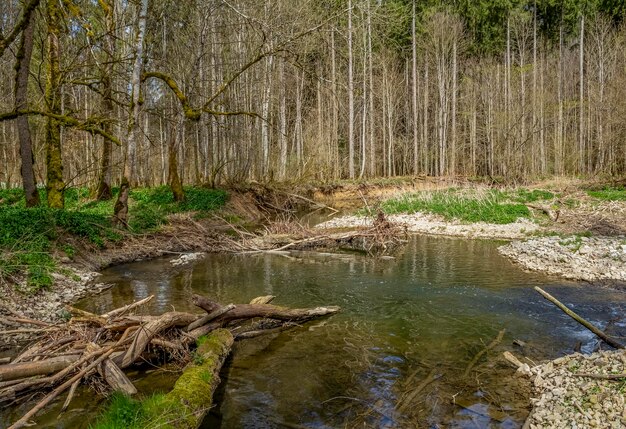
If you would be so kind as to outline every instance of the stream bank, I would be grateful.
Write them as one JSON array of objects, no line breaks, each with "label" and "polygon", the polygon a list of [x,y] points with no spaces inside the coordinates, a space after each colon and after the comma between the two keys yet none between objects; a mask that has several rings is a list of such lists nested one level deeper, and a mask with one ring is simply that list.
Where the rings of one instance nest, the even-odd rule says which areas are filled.
[{"label": "stream bank", "polygon": [[[219,225],[213,221],[195,219],[192,217],[187,217],[181,214],[177,214],[171,218],[169,223],[157,234],[136,237],[127,243],[123,243],[119,248],[106,249],[103,251],[80,255],[80,263],[78,262],[79,258],[75,258],[71,263],[77,266],[76,272],[80,272],[81,266],[87,273],[89,268],[98,269],[105,266],[116,265],[125,261],[136,260],[147,260],[162,255],[180,256],[179,253],[216,251],[218,241],[226,237],[232,239],[237,239],[241,238],[231,235],[212,235],[211,232],[216,231],[224,232],[230,230],[230,226],[226,222]],[[487,260],[498,258],[498,254],[494,246],[490,251],[486,252],[479,242],[474,243],[474,240],[440,240],[455,246],[463,242],[464,250],[458,255],[472,255],[472,261],[466,267],[464,263],[459,266],[458,257],[453,258],[449,261],[442,255],[446,252],[441,247],[446,248],[447,244],[437,244],[434,249],[428,249],[428,247],[419,247],[414,249],[413,262],[416,266],[412,268],[411,272],[416,272],[422,270],[431,270],[442,263],[442,259],[447,260],[441,268],[451,272],[452,277],[449,278],[440,273],[432,279],[434,285],[439,286],[444,285],[448,282],[452,285],[461,285],[460,281],[463,282],[469,281],[470,283],[479,279],[468,276],[468,272],[474,275],[473,271],[476,267],[483,266]],[[321,259],[335,260],[336,257],[338,263],[343,264],[344,269],[353,272],[355,266],[360,267],[362,263],[364,265],[356,271],[366,272],[380,281],[380,275],[385,276],[397,270],[399,266],[398,260],[406,258],[406,251],[400,251],[398,255],[383,260],[379,260],[375,258],[367,262],[358,262],[358,258],[349,255],[335,256],[326,256],[320,255]],[[390,361],[377,364],[384,368],[384,376],[386,380],[393,380],[399,377],[394,371],[401,367],[405,376],[411,372],[419,370],[418,377],[426,380],[429,370],[423,370],[412,360],[407,359],[404,355],[407,351],[403,350],[396,353],[389,353],[386,358]],[[91,295],[95,291],[100,290],[100,286],[96,287],[97,283],[91,282],[86,285],[83,281],[75,279],[69,279],[77,282],[69,285],[65,290],[51,291],[49,292],[58,294],[58,300],[54,297],[44,299],[50,299],[54,301],[51,308],[44,307],[41,311],[47,313],[53,312],[56,309],[61,309],[66,299],[76,300],[79,295],[68,295],[71,293],[81,290],[81,284],[85,287],[83,295]],[[188,274],[189,266],[198,263],[203,264],[202,260],[192,261],[188,264],[174,265],[168,259],[167,264],[168,270],[176,273],[180,273],[181,278],[180,283],[167,288],[172,292],[185,289],[190,282],[201,280],[212,282],[211,277],[204,277],[194,280]],[[309,256],[305,254],[300,255],[296,254],[278,254],[274,255],[268,254],[266,258],[283,258],[291,264],[302,267],[307,266],[312,268],[319,269],[320,264],[328,265],[329,261],[320,261],[317,257]],[[459,397],[459,407],[465,406],[473,411],[467,411],[467,413],[482,413],[481,419],[490,419],[484,415],[502,418],[496,411],[499,406],[490,405],[486,405],[488,412],[473,403],[472,390],[465,392],[465,397]],[[368,361],[372,359],[376,362],[378,352],[374,350],[359,348],[364,346],[354,347],[354,356],[351,356],[359,366],[363,365],[362,370],[364,374],[368,374],[368,371],[378,371],[378,369],[367,368]],[[310,294],[313,296],[321,296],[329,291],[313,291],[309,280],[301,282],[295,280],[301,273],[299,268],[297,273],[293,273],[289,278],[290,288],[294,288],[302,292],[301,297]],[[408,328],[401,328],[396,335],[402,336],[401,341],[392,341],[384,346],[383,350],[393,349],[398,346],[399,342],[413,342],[414,338],[419,338],[419,343],[425,340],[424,335],[430,335],[429,333],[420,331],[413,332],[411,336],[407,338],[403,330]],[[491,306],[481,307],[485,312],[493,312],[495,308],[504,309],[509,308],[516,308],[519,304],[519,300],[504,297],[495,301]],[[461,341],[466,341],[465,347],[473,347],[465,350],[466,355],[470,358],[476,354],[480,349],[475,345],[484,340],[487,341],[495,334],[489,332],[478,337],[472,337],[474,342],[467,342],[466,338],[461,336]],[[226,258],[219,264],[211,267],[207,272],[219,272],[219,266],[223,265],[228,266],[227,270],[233,270],[231,259],[248,258],[253,257],[260,260],[265,260],[266,256],[261,252],[256,256],[244,255]],[[472,300],[476,299],[476,293],[482,294],[483,290],[471,288],[466,292],[470,295],[461,294],[464,296],[454,298],[454,301],[461,305],[455,308],[457,313],[454,317],[458,319],[460,314],[463,314],[464,309],[462,304],[467,302],[468,297],[473,296]],[[431,283],[429,287],[420,292],[419,300],[425,299],[433,305],[432,302],[440,302],[436,292],[441,290],[437,287],[433,287]],[[350,299],[356,299],[369,288],[373,290],[381,286],[377,284],[369,285],[362,280],[358,283],[353,291],[350,291]],[[480,367],[481,375],[485,370],[489,371],[496,366],[498,376],[505,377],[510,374],[510,370],[505,370],[500,364],[489,361],[486,365]],[[256,283],[258,278],[264,278],[263,287],[276,287],[277,280],[273,271],[262,276],[247,279]],[[416,313],[410,312],[408,316],[411,323],[421,326],[428,326],[442,323],[441,313],[424,323],[413,320]],[[501,262],[502,266],[487,269],[486,276],[492,276],[496,274],[500,276],[503,270],[514,269],[505,262]],[[540,356],[539,359],[541,361],[547,358],[554,358],[572,350],[564,346],[558,350],[553,350],[548,354]],[[385,391],[383,387],[378,386],[385,395],[385,399],[384,408],[380,410],[386,413],[388,412],[392,414],[393,406],[389,407],[389,403],[394,401],[393,396],[387,396],[389,392]],[[24,310],[27,311],[31,308],[38,308],[37,306],[45,300],[40,297],[47,295],[38,295],[37,297],[33,297],[31,301],[24,304]],[[433,383],[434,388],[439,389],[443,387],[446,393],[450,392],[451,396],[454,392],[454,384],[448,384],[448,381],[442,381],[437,383]],[[392,299],[393,308],[402,307],[402,303],[409,302],[417,298],[411,294],[398,300]],[[456,420],[448,421],[454,427],[465,427],[461,424],[458,424],[458,420],[462,420],[466,418],[466,414],[459,413],[459,415],[454,415]],[[438,336],[433,336],[432,340],[441,341],[441,338],[446,338],[456,331],[454,330],[445,330]],[[484,317],[482,309],[478,313],[460,317],[463,319],[474,320]],[[169,296],[159,303],[159,305],[165,306],[172,302],[179,302],[170,300],[175,296]],[[315,352],[309,347],[307,347],[303,339],[302,339],[298,346],[311,353]],[[527,277],[517,267],[515,276],[526,281]],[[498,386],[497,395],[504,395],[507,391],[507,386]],[[373,297],[373,301],[391,299],[386,294]],[[520,415],[524,415],[524,411],[517,408],[515,410],[516,416],[514,421],[519,421]],[[527,310],[531,316],[525,315],[525,317],[536,317],[534,307],[528,307]],[[101,278],[100,284],[108,286],[114,283],[105,278]],[[506,342],[508,348],[510,345],[513,336],[521,335],[518,333],[511,333]],[[361,336],[366,337],[367,332],[358,331],[358,336],[351,338],[353,342]],[[113,291],[105,291],[98,296],[106,297],[114,295]],[[422,294],[427,294],[426,289],[435,289],[429,292],[434,294],[429,300]],[[429,262],[420,263],[419,260],[426,257],[425,255],[429,255]],[[289,239],[283,236],[282,241],[278,240],[277,243],[289,243]],[[495,326],[503,322],[500,320],[490,322],[490,326]],[[540,275],[534,281],[546,282],[547,280]],[[587,299],[575,299],[580,305],[584,305]],[[325,284],[337,280],[331,279],[326,279],[319,282]],[[250,270],[250,262],[244,263],[246,272]],[[413,284],[410,275],[404,281],[408,284]],[[473,229],[474,234],[481,231],[485,226]],[[220,287],[226,288],[236,282],[228,282]],[[518,408],[520,407],[519,397],[513,401]],[[460,230],[466,230],[467,227],[461,224],[457,224]],[[215,294],[223,293],[219,289],[211,292],[212,295]],[[343,344],[336,344],[337,350],[346,346]],[[345,408],[345,404],[338,403],[338,409]],[[136,285],[139,294],[144,286]],[[393,325],[389,325],[385,329],[398,329]],[[332,326],[331,329],[342,329],[345,327],[337,326]],[[363,362],[360,361],[362,356],[367,356],[367,361]],[[266,366],[271,367],[275,371],[278,369],[266,362]],[[250,202],[243,201],[242,205],[248,207]],[[347,384],[355,381],[340,379]],[[368,327],[368,319],[364,318],[364,325]],[[482,389],[478,389],[474,394],[482,394]],[[226,402],[232,401],[232,396],[227,396]],[[295,370],[290,375],[291,377],[300,372]],[[319,372],[318,377],[323,378],[325,373]],[[323,332],[326,327],[314,328]],[[142,279],[141,283],[151,282],[150,280]],[[573,246],[569,247],[568,252],[572,253]],[[334,273],[338,277],[342,271],[338,271]],[[176,258],[181,261],[190,257]],[[242,383],[242,379],[238,379],[235,383]],[[448,403],[445,410],[450,410],[450,406]],[[350,279],[346,278],[342,281],[350,282]],[[345,321],[347,328],[351,322]],[[225,303],[231,298],[225,297]],[[419,311],[428,311],[428,307]],[[403,326],[405,322],[396,322]],[[244,354],[244,360],[250,358]],[[583,243],[588,242],[582,239],[587,237],[581,237]],[[497,389],[492,384],[490,389]],[[230,410],[229,405],[227,405],[225,410]],[[449,364],[450,366],[459,365],[459,363],[454,364]],[[161,281],[159,279],[151,280],[156,282]],[[392,310],[390,314],[394,314],[396,310]],[[439,357],[446,356],[443,352]],[[358,397],[357,392],[351,392]],[[388,313],[380,317],[387,317]],[[504,406],[511,406],[507,402]],[[215,255],[209,255],[208,258],[211,258]],[[220,402],[225,398],[222,395]],[[437,406],[436,402],[430,405]],[[232,415],[226,419],[234,418]],[[550,341],[545,341],[546,346]],[[261,399],[257,398],[260,402],[264,402]],[[427,232],[427,228],[421,232]],[[530,278],[536,278],[532,274]],[[532,358],[538,358],[534,354]],[[429,365],[435,365],[432,361]],[[520,230],[525,227],[519,226]],[[239,289],[240,284],[236,283]],[[357,353],[361,357],[356,357]],[[247,365],[242,362],[242,366]],[[450,368],[445,368],[446,372]],[[568,341],[572,342],[571,337]],[[524,396],[527,400],[528,395]],[[226,395],[232,395],[232,392]],[[335,396],[329,396],[330,399]],[[527,221],[522,222],[524,225]],[[358,393],[363,394],[360,390]],[[515,394],[519,395],[520,391]],[[418,344],[418,340],[414,341]],[[498,351],[502,351],[501,347]],[[592,237],[596,239],[599,237]],[[153,264],[151,261],[149,265]],[[248,389],[252,387],[247,386]]]}]

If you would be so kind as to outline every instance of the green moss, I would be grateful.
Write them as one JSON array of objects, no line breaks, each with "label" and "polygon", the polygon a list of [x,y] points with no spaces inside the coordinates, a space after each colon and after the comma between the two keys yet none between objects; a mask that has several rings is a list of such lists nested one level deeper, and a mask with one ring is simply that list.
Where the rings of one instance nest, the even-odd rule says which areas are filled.
[{"label": "green moss", "polygon": [[212,403],[214,390],[219,380],[214,371],[219,360],[223,358],[228,351],[233,339],[231,333],[225,329],[217,329],[207,336],[199,339],[197,352],[202,358],[202,364],[191,363],[187,366],[169,393],[153,395],[141,401],[121,395],[114,395],[106,410],[102,413],[97,422],[90,428],[95,429],[172,429],[176,428],[191,429],[197,428],[206,411]]}]

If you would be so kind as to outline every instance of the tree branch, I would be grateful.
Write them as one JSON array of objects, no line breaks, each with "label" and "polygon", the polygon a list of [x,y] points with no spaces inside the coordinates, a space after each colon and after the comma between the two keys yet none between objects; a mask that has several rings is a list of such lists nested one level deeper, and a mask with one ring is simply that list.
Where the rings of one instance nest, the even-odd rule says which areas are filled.
[{"label": "tree branch", "polygon": [[175,80],[170,76],[161,72],[145,72],[142,77],[142,81],[152,78],[158,79],[164,82],[172,91],[182,106],[185,117],[190,120],[195,121],[199,120],[203,112],[215,116],[233,116],[244,115],[263,119],[261,116],[254,112],[242,111],[218,111],[210,109],[207,102],[203,107],[197,109],[192,107],[191,106],[186,95],[182,91]]},{"label": "tree branch", "polygon": [[69,116],[56,114],[37,110],[20,110],[18,111],[13,111],[0,114],[0,122],[15,119],[21,116],[42,116],[52,118],[58,120],[63,126],[85,131],[99,135],[119,146],[121,145],[119,139],[103,130],[100,126],[105,121],[97,117],[90,117],[83,121],[77,119]]},{"label": "tree branch", "polygon": [[41,1],[39,0],[30,0],[24,7],[24,11],[22,17],[14,27],[5,39],[0,33],[0,56],[1,58],[4,52],[13,42],[21,32],[27,25],[30,20],[32,14]]}]

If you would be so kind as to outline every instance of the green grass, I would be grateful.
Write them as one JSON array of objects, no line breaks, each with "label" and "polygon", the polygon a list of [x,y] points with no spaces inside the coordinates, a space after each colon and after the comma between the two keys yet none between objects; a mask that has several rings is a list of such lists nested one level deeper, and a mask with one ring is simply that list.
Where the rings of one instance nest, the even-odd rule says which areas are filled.
[{"label": "green grass", "polygon": [[98,418],[96,422],[89,429],[136,429],[159,428],[169,428],[176,427],[171,422],[167,421],[169,413],[163,407],[164,402],[163,399],[165,395],[161,394],[156,394],[142,400],[138,400],[116,392],[112,396],[105,410]]},{"label": "green grass", "polygon": [[498,224],[514,223],[517,219],[530,217],[530,210],[523,204],[537,201],[554,199],[555,195],[549,191],[520,189],[509,191],[496,190],[478,191],[452,189],[441,191],[426,191],[407,195],[383,202],[381,209],[386,213],[390,214],[424,212],[438,214],[447,219],[456,219],[466,222],[484,222]]},{"label": "green grass", "polygon": [[[120,240],[125,233],[112,225],[112,216],[115,199],[100,202],[93,200],[87,188],[71,188],[66,191],[66,208],[62,210],[44,207],[26,208],[22,189],[0,189],[0,280],[22,275],[26,278],[26,292],[33,292],[51,286],[53,282],[52,274],[58,269],[52,254],[57,249],[73,259],[77,249],[63,240],[69,236],[80,239],[97,247],[104,247],[106,243]],[[181,212],[194,212],[199,216],[203,216],[223,206],[228,199],[226,191],[195,187],[186,187],[186,202],[174,203],[172,194],[166,186],[146,189],[136,189],[131,192],[129,206],[129,225],[132,233],[142,233],[156,230],[166,222],[169,214]],[[45,190],[40,190],[41,201],[45,201]]]},{"label": "green grass", "polygon": [[600,200],[609,201],[626,201],[626,187],[606,187],[600,190],[591,190],[587,191],[587,194],[592,197]]}]

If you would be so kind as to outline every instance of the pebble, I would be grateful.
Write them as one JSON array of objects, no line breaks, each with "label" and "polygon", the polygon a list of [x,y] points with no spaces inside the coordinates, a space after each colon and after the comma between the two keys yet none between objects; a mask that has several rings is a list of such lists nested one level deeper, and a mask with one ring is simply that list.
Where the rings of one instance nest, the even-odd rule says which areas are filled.
[{"label": "pebble", "polygon": [[533,411],[527,423],[530,428],[581,428],[607,428],[626,429],[626,407],[622,383],[605,380],[598,380],[576,376],[573,374],[588,373],[599,374],[626,373],[626,350],[598,352],[587,356],[576,353],[530,368],[531,378],[533,382]]},{"label": "pebble", "polygon": [[[498,248],[499,252],[530,270],[539,271],[572,279],[589,281],[610,280],[626,281],[626,253],[615,251],[622,248],[625,237],[583,237],[580,241],[574,237],[567,238],[555,237],[542,237],[521,241],[515,241]],[[583,245],[579,244],[584,241]]]}]

